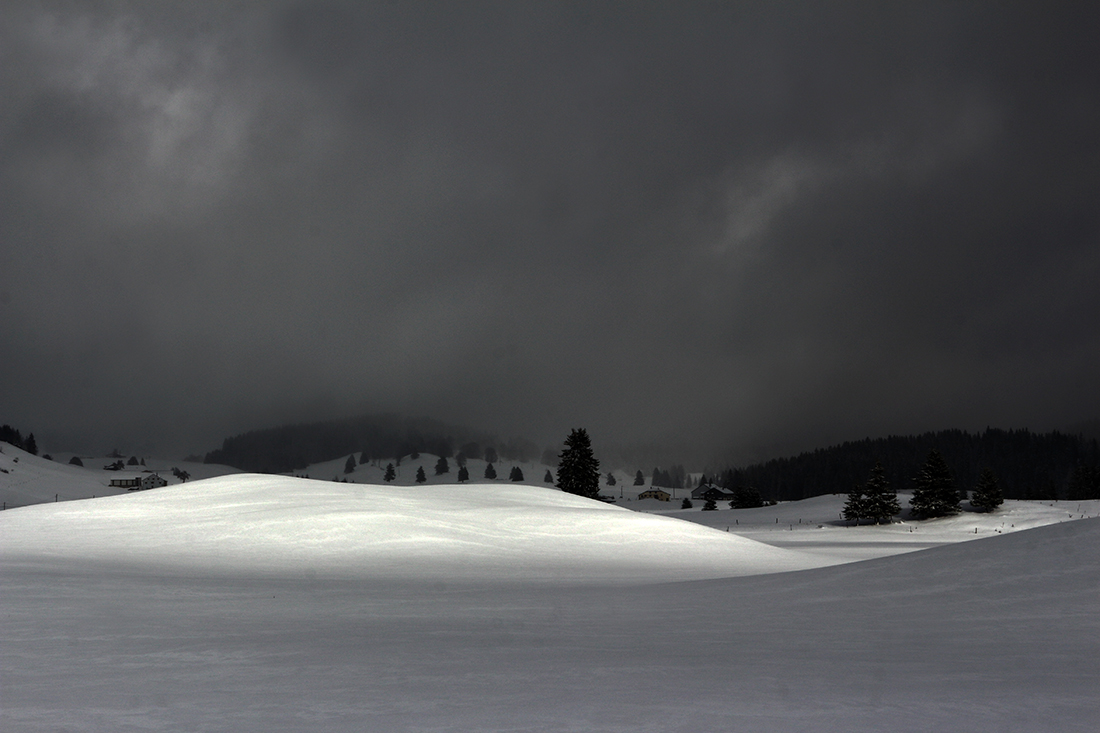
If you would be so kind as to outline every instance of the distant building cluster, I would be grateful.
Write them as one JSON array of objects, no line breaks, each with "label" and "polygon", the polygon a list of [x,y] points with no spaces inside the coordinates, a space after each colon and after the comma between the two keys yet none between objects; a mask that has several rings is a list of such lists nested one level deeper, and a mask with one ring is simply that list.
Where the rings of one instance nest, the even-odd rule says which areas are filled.
[{"label": "distant building cluster", "polygon": [[109,486],[115,488],[124,488],[130,491],[141,490],[145,490],[167,486],[167,480],[159,476],[155,471],[146,475],[133,477],[111,479]]}]

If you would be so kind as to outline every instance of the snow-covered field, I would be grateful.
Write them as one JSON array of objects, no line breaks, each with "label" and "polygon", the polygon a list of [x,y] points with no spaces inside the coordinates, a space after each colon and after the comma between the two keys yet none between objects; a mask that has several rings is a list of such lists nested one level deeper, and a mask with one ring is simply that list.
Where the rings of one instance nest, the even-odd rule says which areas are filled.
[{"label": "snow-covered field", "polygon": [[[112,497],[44,504],[0,512],[0,731],[989,731],[1094,731],[1100,727],[1100,526],[1097,501],[1074,506],[1011,502],[1002,513],[873,528],[832,527],[836,496],[747,511],[644,513],[572,497],[542,486],[506,483],[422,486],[377,486],[240,474]],[[852,558],[891,554],[897,547],[926,549],[854,563]]]},{"label": "snow-covered field", "polygon": [[909,494],[902,493],[899,498],[904,509],[900,519],[890,524],[878,526],[856,526],[840,518],[846,495],[829,495],[754,509],[731,510],[724,504],[718,511],[702,512],[698,501],[692,510],[668,509],[669,504],[650,501],[634,503],[634,507],[640,510],[691,521],[779,547],[805,551],[836,563],[869,559],[994,536],[1067,521],[1100,516],[1100,501],[1031,501],[1007,500],[997,512],[987,514],[966,510],[955,516],[919,521],[910,517],[908,511]]}]

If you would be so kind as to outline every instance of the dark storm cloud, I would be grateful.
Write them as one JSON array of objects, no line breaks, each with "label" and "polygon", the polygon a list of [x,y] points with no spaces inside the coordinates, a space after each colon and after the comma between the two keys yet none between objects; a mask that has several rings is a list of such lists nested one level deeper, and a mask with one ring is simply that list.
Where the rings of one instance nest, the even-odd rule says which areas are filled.
[{"label": "dark storm cloud", "polygon": [[486,3],[308,3],[184,7],[141,3],[43,3],[3,11],[0,59],[0,238],[0,418],[73,447],[152,444],[200,451],[226,434],[277,422],[393,408],[550,440],[580,424],[608,442],[656,438],[698,442],[737,457],[874,434],[990,424],[1045,429],[1096,416],[1100,255],[1095,10],[1006,8],[980,4]]}]

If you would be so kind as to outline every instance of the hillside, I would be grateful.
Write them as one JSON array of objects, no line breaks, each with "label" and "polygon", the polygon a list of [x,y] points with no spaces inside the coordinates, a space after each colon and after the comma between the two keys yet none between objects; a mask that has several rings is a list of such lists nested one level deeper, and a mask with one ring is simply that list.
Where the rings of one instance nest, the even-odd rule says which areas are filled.
[{"label": "hillside", "polygon": [[1075,468],[1083,465],[1095,470],[1100,464],[1100,444],[1093,438],[1056,432],[1035,434],[1027,430],[988,429],[978,435],[959,430],[949,430],[910,436],[894,436],[856,441],[725,471],[722,481],[731,485],[756,486],[766,499],[786,501],[833,493],[846,493],[855,484],[865,483],[875,462],[882,464],[889,480],[898,491],[908,489],[932,449],[936,448],[943,456],[960,487],[972,490],[982,469],[988,467],[996,473],[1005,498],[1028,499],[1065,499],[1070,477]]},{"label": "hillside", "polygon": [[[283,473],[302,470],[310,465],[353,453],[358,457],[364,453],[370,458],[392,460],[418,451],[450,456],[463,444],[476,443],[479,449],[500,442],[486,433],[425,418],[408,418],[392,414],[379,414],[348,419],[288,425],[252,431],[225,439],[221,448],[205,455],[205,462],[225,464],[250,472]],[[537,449],[526,441],[506,441],[501,447],[501,454],[524,460],[534,457]]]},{"label": "hillside", "polygon": [[815,567],[823,564],[813,558],[690,523],[639,513],[546,488],[510,484],[476,484],[415,488],[349,484],[265,475],[240,474],[96,500],[28,507],[5,514],[0,551],[11,560],[33,552],[159,573],[174,572],[315,574],[357,578],[478,579],[541,581],[552,579],[609,583],[719,577]]},{"label": "hillside", "polygon": [[1092,731],[1100,713],[1100,519],[1084,519],[835,567],[728,577],[811,557],[676,520],[640,514],[534,487],[499,485],[376,487],[244,474],[125,496],[36,506],[0,513],[0,594],[6,623],[0,625],[0,677],[4,691],[0,728],[12,733],[59,730],[144,730],[333,731],[652,731],[782,733],[811,730],[880,731]]},{"label": "hillside", "polygon": [[240,472],[227,466],[147,458],[145,466],[129,466],[119,471],[104,470],[103,466],[111,464],[117,459],[101,456],[80,455],[83,466],[70,465],[71,453],[57,453],[52,460],[30,454],[7,443],[0,443],[0,506],[11,508],[41,503],[109,496],[128,493],[126,488],[110,487],[111,480],[139,477],[155,471],[171,485],[181,482],[172,472],[173,467],[187,472],[193,480]]}]

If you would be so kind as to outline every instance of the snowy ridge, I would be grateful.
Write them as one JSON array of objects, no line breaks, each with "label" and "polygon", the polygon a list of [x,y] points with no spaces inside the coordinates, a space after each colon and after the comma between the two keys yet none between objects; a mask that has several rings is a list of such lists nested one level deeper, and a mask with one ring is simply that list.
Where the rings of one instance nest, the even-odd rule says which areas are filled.
[{"label": "snowy ridge", "polygon": [[827,563],[807,553],[773,547],[736,535],[669,518],[635,512],[542,487],[500,483],[405,487],[348,484],[271,475],[237,474],[123,496],[27,507],[0,515],[0,557],[66,558],[166,571],[227,573],[317,573],[333,576],[413,579],[599,582],[651,582],[738,576],[818,567]]}]

